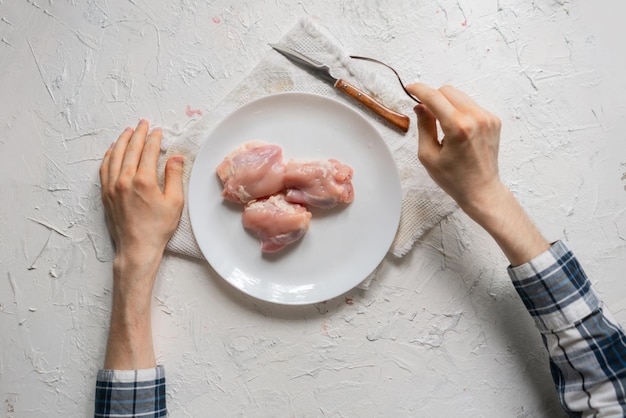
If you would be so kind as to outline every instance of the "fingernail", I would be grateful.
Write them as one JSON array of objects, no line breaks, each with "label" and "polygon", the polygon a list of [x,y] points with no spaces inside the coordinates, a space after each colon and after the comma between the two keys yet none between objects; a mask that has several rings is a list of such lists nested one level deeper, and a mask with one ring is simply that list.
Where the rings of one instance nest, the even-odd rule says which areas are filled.
[{"label": "fingernail", "polygon": [[416,114],[419,115],[422,113],[423,113],[423,107],[420,105],[416,105],[413,109]]},{"label": "fingernail", "polygon": [[184,161],[184,157],[180,155],[175,155],[170,158],[174,161],[174,162],[178,164],[182,164]]}]

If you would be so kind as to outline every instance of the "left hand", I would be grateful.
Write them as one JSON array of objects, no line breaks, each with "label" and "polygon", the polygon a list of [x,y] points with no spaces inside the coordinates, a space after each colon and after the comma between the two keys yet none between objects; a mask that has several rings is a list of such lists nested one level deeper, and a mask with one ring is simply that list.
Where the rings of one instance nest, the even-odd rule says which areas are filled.
[{"label": "left hand", "polygon": [[178,155],[173,156],[167,161],[165,171],[165,186],[163,191],[159,188],[156,171],[162,133],[157,129],[148,135],[149,123],[142,119],[135,129],[127,128],[105,154],[100,169],[103,202],[109,229],[115,243],[116,253],[113,265],[113,302],[105,362],[105,369],[139,369],[155,367],[155,359],[152,339],[150,307],[151,295],[159,266],[166,245],[177,227],[182,211],[184,200],[182,179],[183,157]]},{"label": "left hand", "polygon": [[178,155],[173,156],[167,161],[165,171],[165,186],[163,191],[159,188],[156,170],[162,133],[158,128],[148,135],[149,123],[142,119],[135,129],[127,128],[105,154],[100,169],[100,176],[102,187],[102,199],[105,209],[108,226],[116,247],[115,263],[138,266],[144,263],[158,264],[167,243],[177,227],[181,214],[184,200],[182,180],[183,164],[183,157]]}]

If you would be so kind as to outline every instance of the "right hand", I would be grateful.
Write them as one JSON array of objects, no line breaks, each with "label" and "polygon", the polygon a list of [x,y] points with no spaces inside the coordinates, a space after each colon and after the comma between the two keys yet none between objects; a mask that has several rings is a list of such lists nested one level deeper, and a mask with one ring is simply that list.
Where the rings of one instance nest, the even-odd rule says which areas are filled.
[{"label": "right hand", "polygon": [[[438,91],[422,83],[407,85],[408,90],[424,103],[415,107],[418,118],[418,128],[419,138],[418,157],[434,181],[455,200],[464,211],[474,219],[493,205],[493,199],[508,191],[499,179],[498,164],[498,153],[501,123],[497,117],[477,105],[471,98],[461,91],[451,86],[443,86]],[[438,120],[445,137],[439,143],[436,120]]]},{"label": "right hand", "polygon": [[[498,157],[501,123],[497,117],[480,107],[464,93],[448,85],[436,90],[420,83],[407,86],[408,90],[423,102],[415,108],[418,118],[418,157],[436,183],[453,198],[466,213],[494,237],[512,265],[519,265],[530,260],[549,248],[549,244],[530,220],[508,188],[500,180],[498,169]],[[438,142],[437,119],[444,134],[442,141]]]}]

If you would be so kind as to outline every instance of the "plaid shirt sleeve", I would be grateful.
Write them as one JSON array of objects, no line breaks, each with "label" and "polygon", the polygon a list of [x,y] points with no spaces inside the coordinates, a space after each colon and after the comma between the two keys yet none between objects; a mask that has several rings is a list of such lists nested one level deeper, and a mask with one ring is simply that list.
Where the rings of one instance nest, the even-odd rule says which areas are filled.
[{"label": "plaid shirt sleeve", "polygon": [[95,399],[95,417],[163,417],[167,416],[165,392],[165,378],[163,366],[160,365],[153,369],[131,370],[100,370],[97,377]]},{"label": "plaid shirt sleeve", "polygon": [[526,264],[516,267],[509,267],[509,274],[517,291],[540,331],[545,345],[549,353],[551,372],[564,410],[572,417],[603,416],[626,417],[626,337],[623,330],[597,296],[576,258],[562,241],[552,244],[552,248]]}]

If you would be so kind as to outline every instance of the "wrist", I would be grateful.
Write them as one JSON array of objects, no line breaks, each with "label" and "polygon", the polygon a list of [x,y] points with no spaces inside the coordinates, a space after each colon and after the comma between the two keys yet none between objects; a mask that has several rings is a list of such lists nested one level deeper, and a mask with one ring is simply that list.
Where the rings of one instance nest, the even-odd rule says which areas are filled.
[{"label": "wrist", "polygon": [[483,188],[480,193],[465,202],[459,204],[461,208],[464,212],[484,229],[491,234],[502,227],[502,223],[514,206],[516,201],[511,191],[499,180],[494,180],[491,184]]},{"label": "wrist", "polygon": [[151,329],[151,304],[153,288],[161,257],[145,258],[137,257],[131,253],[127,255],[123,254],[116,255],[113,264],[113,289],[111,323],[111,332],[117,335],[116,339],[130,343],[134,341],[142,340],[142,338],[137,339],[136,336],[142,335]]},{"label": "wrist", "polygon": [[517,266],[526,263],[548,249],[550,245],[530,219],[513,194],[508,188],[498,181],[481,199],[477,199],[474,204],[462,208],[466,213],[492,236],[513,266]]},{"label": "wrist", "polygon": [[130,297],[140,297],[152,293],[152,287],[164,254],[155,252],[151,253],[143,253],[136,251],[125,251],[117,253],[113,261],[113,284],[114,290],[120,290],[124,293],[131,292]]},{"label": "wrist", "polygon": [[116,253],[113,262],[114,273],[116,269],[139,271],[148,271],[156,267],[157,269],[163,255],[163,250],[143,248],[137,248],[130,246],[116,247]]}]

